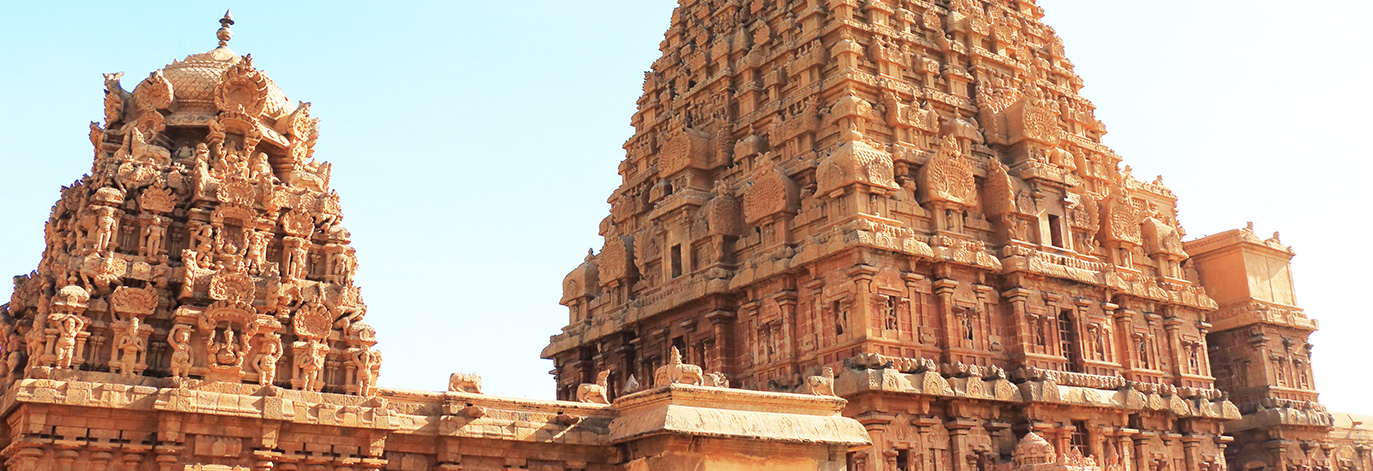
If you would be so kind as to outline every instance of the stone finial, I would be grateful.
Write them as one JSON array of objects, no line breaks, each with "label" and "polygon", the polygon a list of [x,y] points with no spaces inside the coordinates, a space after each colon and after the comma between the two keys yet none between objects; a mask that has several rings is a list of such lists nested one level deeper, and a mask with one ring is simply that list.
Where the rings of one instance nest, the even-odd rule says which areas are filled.
[{"label": "stone finial", "polygon": [[227,10],[223,18],[219,20],[221,27],[217,32],[218,43],[220,47],[226,47],[228,42],[232,37],[231,25],[235,23],[232,18],[229,10]]}]

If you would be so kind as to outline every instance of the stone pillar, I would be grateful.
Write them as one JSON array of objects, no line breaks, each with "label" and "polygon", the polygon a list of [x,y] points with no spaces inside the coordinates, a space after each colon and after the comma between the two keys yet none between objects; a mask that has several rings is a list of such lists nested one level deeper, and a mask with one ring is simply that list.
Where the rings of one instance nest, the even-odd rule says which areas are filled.
[{"label": "stone pillar", "polygon": [[65,447],[55,452],[56,470],[59,471],[72,471],[77,468],[73,468],[74,463],[79,454],[77,450]]},{"label": "stone pillar", "polygon": [[874,446],[865,451],[869,456],[868,462],[874,464],[870,468],[874,471],[891,471],[895,469],[895,454],[886,453],[888,444],[886,436],[887,429],[891,424],[893,416],[879,413],[873,413],[859,420],[869,435]]},{"label": "stone pillar", "polygon": [[1134,444],[1135,448],[1136,471],[1150,471],[1149,460],[1147,450],[1148,442],[1157,437],[1157,432],[1141,432]]},{"label": "stone pillar", "polygon": [[1141,369],[1145,365],[1140,365],[1138,361],[1139,355],[1132,337],[1133,333],[1132,325],[1133,325],[1132,311],[1126,310],[1119,310],[1119,306],[1109,303],[1104,303],[1103,308],[1110,312],[1115,320],[1117,343],[1124,346],[1120,351],[1125,357],[1118,362],[1128,369]]},{"label": "stone pillar", "polygon": [[91,471],[108,471],[109,462],[114,458],[112,452],[101,450],[90,452],[88,464],[88,469]]},{"label": "stone pillar", "polygon": [[947,349],[959,346],[957,328],[958,323],[954,316],[954,305],[953,294],[960,282],[950,279],[940,279],[934,282],[934,290],[937,297],[943,333],[943,338],[940,346],[945,350],[944,355],[948,355]]},{"label": "stone pillar", "polygon": [[1287,440],[1273,440],[1264,443],[1264,447],[1268,448],[1273,461],[1270,465],[1271,471],[1287,471],[1287,458],[1286,447],[1292,443]]},{"label": "stone pillar", "polygon": [[[878,270],[872,266],[860,265],[849,272],[854,279],[855,287],[854,305],[852,310],[858,319],[856,332],[861,333],[862,338],[873,337],[872,326],[873,305],[871,283]],[[851,315],[850,322],[851,327],[854,320]]]},{"label": "stone pillar", "polygon": [[123,469],[126,471],[138,471],[140,465],[143,461],[143,457],[142,453],[133,453],[127,452],[122,455],[123,462]]},{"label": "stone pillar", "polygon": [[1201,437],[1189,435],[1181,439],[1184,450],[1184,456],[1186,471],[1200,471],[1200,460],[1198,447],[1201,440]]},{"label": "stone pillar", "polygon": [[1030,298],[1030,291],[1025,288],[1015,288],[1015,290],[1010,290],[1005,292],[1000,296],[1011,302],[1011,316],[1015,319],[1016,335],[1016,340],[1020,347],[1020,352],[1025,353],[1034,352],[1034,331],[1030,331],[1030,320],[1026,319],[1026,299]]},{"label": "stone pillar", "polygon": [[715,364],[710,366],[715,370],[728,374],[734,374],[735,360],[730,356],[731,348],[730,340],[732,332],[730,328],[737,316],[734,312],[721,310],[717,310],[707,314],[706,319],[710,322],[714,339],[712,346],[712,354],[715,359]]},{"label": "stone pillar", "polygon": [[930,445],[931,427],[938,425],[942,422],[941,419],[932,417],[922,417],[913,419],[912,424],[917,428],[919,439],[919,469],[926,471],[948,471],[946,470],[937,470],[937,467],[933,450]]},{"label": "stone pillar", "polygon": [[1133,429],[1122,428],[1118,430],[1118,437],[1119,441],[1118,445],[1120,454],[1119,459],[1123,471],[1139,471],[1132,458],[1136,455],[1131,437],[1139,432]]},{"label": "stone pillar", "polygon": [[903,273],[902,278],[905,283],[908,311],[906,316],[911,328],[908,333],[911,343],[916,344],[921,344],[919,329],[922,324],[922,314],[919,289],[919,284],[926,278],[922,275],[911,273]]},{"label": "stone pillar", "polygon": [[822,341],[823,323],[821,313],[824,309],[823,292],[823,280],[817,278],[806,283],[804,287],[810,295],[810,300],[811,308],[809,309],[808,318],[811,327],[809,339],[812,351],[818,350],[822,348]]},{"label": "stone pillar", "polygon": [[970,445],[969,433],[971,428],[977,425],[977,421],[969,419],[958,419],[947,423],[950,435],[950,449],[953,471],[978,471],[970,468],[967,458],[972,452]]},{"label": "stone pillar", "polygon": [[1169,349],[1170,369],[1175,378],[1175,385],[1180,386],[1184,386],[1181,379],[1183,369],[1182,367],[1186,362],[1183,356],[1179,330],[1183,321],[1179,318],[1175,316],[1166,318],[1164,323]]},{"label": "stone pillar", "polygon": [[798,330],[796,310],[798,297],[796,292],[788,290],[780,293],[774,298],[780,308],[782,319],[783,350],[780,354],[788,366],[787,375],[800,374],[798,362],[799,352],[797,348],[797,334]]}]

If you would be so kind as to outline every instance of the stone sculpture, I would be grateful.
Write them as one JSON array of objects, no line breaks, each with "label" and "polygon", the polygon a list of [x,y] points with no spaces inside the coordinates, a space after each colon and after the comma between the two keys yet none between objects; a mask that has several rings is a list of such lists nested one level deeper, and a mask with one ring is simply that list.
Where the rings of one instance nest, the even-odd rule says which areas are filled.
[{"label": "stone sculpture", "polygon": [[674,347],[671,352],[669,362],[664,366],[658,368],[654,374],[654,381],[655,387],[663,387],[671,384],[704,385],[704,375],[700,366],[684,364],[680,351]]},{"label": "stone sculpture", "polygon": [[448,391],[453,392],[472,394],[482,394],[481,379],[479,375],[463,373],[454,373],[450,375]]},{"label": "stone sculpture", "polygon": [[577,402],[601,404],[608,404],[609,400],[607,394],[609,371],[603,371],[597,374],[596,384],[585,384],[579,385],[577,395]]}]

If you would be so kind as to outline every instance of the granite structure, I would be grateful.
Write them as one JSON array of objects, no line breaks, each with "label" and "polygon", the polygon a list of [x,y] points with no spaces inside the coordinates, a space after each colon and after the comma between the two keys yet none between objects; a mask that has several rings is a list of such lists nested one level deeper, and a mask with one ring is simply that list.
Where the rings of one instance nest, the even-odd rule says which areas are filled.
[{"label": "granite structure", "polygon": [[529,401],[484,396],[478,375],[453,374],[447,393],[414,392],[377,387],[382,358],[354,277],[358,266],[337,194],[330,190],[330,165],[312,158],[319,132],[308,103],[293,103],[251,60],[228,49],[233,20],[226,14],[218,31],[219,48],[172,63],[125,91],[119,74],[105,75],[104,122],[89,126],[94,158],[91,172],[64,189],[45,226],[46,246],[38,269],[17,278],[10,302],[0,307],[0,412],[0,469],[21,471],[322,470],[799,470],[842,470],[848,452],[871,445],[861,423],[840,414],[847,401],[838,398],[727,389],[699,384],[701,367],[677,361],[657,370],[660,381],[609,401],[606,381],[583,385],[580,402]]},{"label": "granite structure", "polygon": [[1059,39],[1034,0],[681,0],[645,82],[608,215],[599,225],[605,243],[564,279],[562,300],[570,321],[541,354],[554,362],[558,398],[574,399],[580,385],[600,378],[610,399],[680,355],[704,368],[700,382],[757,390],[836,394],[849,400],[843,414],[863,423],[875,446],[849,455],[849,469],[880,471],[977,471],[1027,469],[1171,471],[1371,469],[1368,430],[1357,417],[1331,415],[1317,401],[1307,338],[1316,327],[1292,297],[1291,250],[1246,228],[1186,242],[1175,195],[1160,180],[1140,181],[1101,140],[1105,132]]}]

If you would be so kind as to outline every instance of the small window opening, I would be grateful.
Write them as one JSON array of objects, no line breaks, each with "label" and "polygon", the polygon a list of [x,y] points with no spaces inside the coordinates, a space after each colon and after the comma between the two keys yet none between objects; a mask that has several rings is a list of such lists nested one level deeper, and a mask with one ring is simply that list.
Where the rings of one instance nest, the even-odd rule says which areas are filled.
[{"label": "small window opening", "polygon": [[1052,245],[1056,247],[1063,248],[1065,247],[1062,229],[1060,222],[1060,217],[1056,215],[1048,215],[1048,221]]},{"label": "small window opening", "polygon": [[1060,335],[1060,345],[1064,355],[1068,361],[1068,371],[1081,372],[1081,366],[1080,355],[1077,346],[1077,337],[1072,316],[1071,311],[1062,311],[1058,319]]}]

